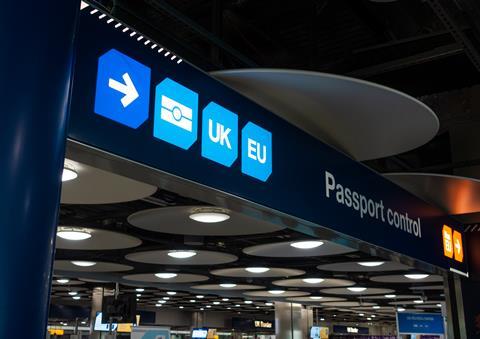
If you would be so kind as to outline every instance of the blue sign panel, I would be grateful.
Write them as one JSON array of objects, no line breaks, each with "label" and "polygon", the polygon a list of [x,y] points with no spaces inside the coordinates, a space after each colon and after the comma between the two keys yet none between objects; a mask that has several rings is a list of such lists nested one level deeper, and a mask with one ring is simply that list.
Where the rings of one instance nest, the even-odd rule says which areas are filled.
[{"label": "blue sign panel", "polygon": [[189,149],[197,139],[198,113],[198,94],[170,78],[166,78],[156,86],[155,96],[154,127],[153,135],[158,138],[184,149]]},{"label": "blue sign panel", "polygon": [[238,154],[238,116],[234,113],[223,107],[211,101],[203,111],[202,126],[202,156],[219,163],[225,166],[230,167],[237,158]]},{"label": "blue sign panel", "polygon": [[272,134],[268,131],[250,122],[242,129],[242,172],[246,174],[262,181],[266,181],[272,172]]},{"label": "blue sign panel", "polygon": [[[442,233],[443,224],[461,231],[460,223],[445,216],[443,212],[410,194],[365,166],[353,160],[244,97],[139,33],[112,18],[106,13],[89,7],[81,11],[76,41],[78,52],[76,60],[71,108],[69,138],[151,167],[221,191],[298,218],[312,226],[319,225],[367,242],[446,269],[452,268],[466,273],[466,263],[444,256]],[[134,129],[118,120],[106,119],[97,112],[94,93],[99,59],[113,49],[151,69],[150,91],[155,94],[149,105],[149,118]],[[122,78],[126,71],[122,70],[110,77],[128,87],[128,82]],[[108,87],[117,96],[113,107],[123,107],[121,101],[125,95]],[[129,74],[134,85],[139,81]]]},{"label": "blue sign panel", "polygon": [[444,334],[444,319],[442,315],[437,313],[433,313],[429,314],[425,313],[397,313],[397,319],[398,333],[405,334]]},{"label": "blue sign panel", "polygon": [[100,57],[98,61],[98,66],[94,112],[105,117],[132,128],[137,128],[147,120],[149,115],[149,106],[150,80],[151,72],[149,68],[115,49],[111,49]]}]

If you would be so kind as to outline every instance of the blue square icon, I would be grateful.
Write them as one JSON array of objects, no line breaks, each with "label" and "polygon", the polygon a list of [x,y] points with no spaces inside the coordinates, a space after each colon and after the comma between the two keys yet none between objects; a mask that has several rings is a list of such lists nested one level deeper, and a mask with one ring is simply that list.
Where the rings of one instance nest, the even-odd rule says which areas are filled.
[{"label": "blue square icon", "polygon": [[198,94],[182,85],[169,78],[167,78],[156,86],[154,116],[154,129],[153,133],[155,137],[186,150],[190,148],[197,140],[198,118]]},{"label": "blue square icon", "polygon": [[150,82],[151,74],[150,68],[144,65],[124,54],[114,49],[112,49],[100,57],[98,63],[94,112],[100,115],[132,128],[137,128],[148,119],[149,111]]},{"label": "blue square icon", "polygon": [[219,105],[211,101],[202,112],[202,156],[225,166],[230,167],[238,156],[238,116],[234,113]]},{"label": "blue square icon", "polygon": [[241,170],[243,173],[263,181],[267,181],[272,172],[272,133],[258,126],[251,122],[249,122],[242,130],[242,153],[241,160],[242,158]]}]

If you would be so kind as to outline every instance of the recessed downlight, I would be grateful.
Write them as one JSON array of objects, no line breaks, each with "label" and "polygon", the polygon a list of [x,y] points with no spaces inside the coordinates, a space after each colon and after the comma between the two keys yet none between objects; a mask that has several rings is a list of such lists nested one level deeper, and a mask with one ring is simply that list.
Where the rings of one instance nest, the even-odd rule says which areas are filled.
[{"label": "recessed downlight", "polygon": [[96,265],[96,262],[86,261],[71,261],[72,264],[76,266],[83,267],[90,267]]},{"label": "recessed downlight", "polygon": [[56,282],[60,284],[66,284],[70,282],[70,280],[68,279],[63,278],[61,279],[57,279]]},{"label": "recessed downlight", "polygon": [[80,241],[88,239],[92,237],[91,233],[88,231],[84,229],[78,229],[67,227],[59,227],[57,231],[57,236],[63,239],[71,241]]},{"label": "recessed downlight", "polygon": [[143,292],[146,290],[143,288],[136,288],[135,291],[138,292]]},{"label": "recessed downlight", "polygon": [[175,273],[170,273],[164,272],[166,273],[156,273],[155,276],[161,279],[169,279],[177,277],[177,274]]},{"label": "recessed downlight", "polygon": [[419,300],[414,300],[414,303],[419,304],[421,304],[425,302],[421,299],[417,299]]},{"label": "recessed downlight", "polygon": [[162,297],[163,300],[170,300],[170,297]]},{"label": "recessed downlight", "polygon": [[310,296],[309,298],[313,300],[319,300],[323,298],[323,296]]},{"label": "recessed downlight", "polygon": [[265,306],[273,306],[273,303],[269,302],[267,302],[266,301]]},{"label": "recessed downlight", "polygon": [[325,280],[321,278],[306,278],[301,280],[304,282],[310,284],[318,284],[323,282]]},{"label": "recessed downlight", "polygon": [[203,299],[204,297],[204,295],[197,295],[196,298],[199,299]]},{"label": "recessed downlight", "polygon": [[243,302],[246,304],[252,304],[253,302],[254,301],[247,300]]},{"label": "recessed downlight", "polygon": [[157,307],[161,307],[164,305],[160,304],[158,304],[158,303],[154,305]]},{"label": "recessed downlight", "polygon": [[396,295],[394,294],[388,294],[384,295],[385,297],[386,298],[391,299],[396,298]]},{"label": "recessed downlight", "polygon": [[66,167],[64,167],[62,174],[62,182],[64,182],[76,179],[78,177],[78,173],[72,168]]},{"label": "recessed downlight", "polygon": [[405,274],[404,276],[409,279],[414,280],[421,280],[426,278],[430,276],[427,274]]},{"label": "recessed downlight", "polygon": [[248,267],[244,269],[247,270],[245,271],[252,273],[258,274],[267,272],[271,269],[270,268],[264,267]]},{"label": "recessed downlight", "polygon": [[214,301],[213,303],[214,305],[218,305],[221,303],[218,301]]},{"label": "recessed downlight", "polygon": [[397,310],[399,312],[404,312],[405,310],[406,309],[402,307],[398,307]]},{"label": "recessed downlight", "polygon": [[374,305],[376,306],[372,306],[372,309],[380,309],[381,307],[382,306]]},{"label": "recessed downlight", "polygon": [[166,293],[169,295],[175,295],[178,293],[174,291],[167,291]]},{"label": "recessed downlight", "polygon": [[237,286],[237,284],[231,283],[223,283],[219,285],[220,287],[225,288],[233,288]]},{"label": "recessed downlight", "polygon": [[164,304],[168,301],[164,300],[158,300],[158,303],[160,304]]},{"label": "recessed downlight", "polygon": [[226,302],[229,301],[229,298],[222,298],[222,301]]},{"label": "recessed downlight", "polygon": [[368,261],[364,262],[358,262],[359,265],[366,267],[377,267],[382,265],[386,262],[382,261]]},{"label": "recessed downlight", "polygon": [[173,251],[169,251],[167,255],[173,258],[180,259],[185,259],[190,258],[198,254],[197,253],[197,252],[190,250],[171,250]]},{"label": "recessed downlight", "polygon": [[71,296],[74,296],[78,294],[79,293],[75,291],[71,291],[67,293]]},{"label": "recessed downlight", "polygon": [[322,241],[300,241],[298,242],[294,242],[290,244],[290,246],[299,249],[311,249],[316,248],[324,244]]},{"label": "recessed downlight", "polygon": [[279,295],[285,293],[285,291],[283,290],[269,290],[268,292],[271,294],[275,295]]},{"label": "recessed downlight", "polygon": [[349,291],[357,293],[365,291],[368,288],[364,287],[347,287],[347,288]]},{"label": "recessed downlight", "polygon": [[229,219],[230,219],[230,215],[225,212],[224,210],[218,209],[204,208],[206,209],[199,209],[195,211],[189,215],[189,218],[195,221],[203,223],[217,223],[225,221]]},{"label": "recessed downlight", "polygon": [[72,299],[77,300],[81,299],[81,297],[79,296],[73,296]]}]

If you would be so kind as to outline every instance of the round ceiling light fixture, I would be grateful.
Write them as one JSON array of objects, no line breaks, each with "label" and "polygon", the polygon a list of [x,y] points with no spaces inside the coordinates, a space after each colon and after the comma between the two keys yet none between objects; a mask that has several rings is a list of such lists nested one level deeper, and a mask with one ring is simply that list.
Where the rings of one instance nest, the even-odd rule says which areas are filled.
[{"label": "round ceiling light fixture", "polygon": [[285,293],[285,291],[283,290],[269,290],[268,292],[271,294],[275,295],[279,295]]},{"label": "round ceiling light fixture", "polygon": [[253,302],[254,301],[247,300],[243,302],[246,304],[252,304]]},{"label": "round ceiling light fixture", "polygon": [[71,296],[74,296],[78,294],[78,292],[74,291],[72,291],[70,292],[67,293]]},{"label": "round ceiling light fixture", "polygon": [[169,279],[177,277],[177,274],[175,273],[168,273],[164,272],[166,273],[156,273],[155,276],[161,279]]},{"label": "round ceiling light fixture", "polygon": [[79,241],[88,239],[92,237],[92,236],[89,230],[80,228],[66,227],[60,226],[57,231],[57,236],[63,239],[73,241]]},{"label": "round ceiling light fixture", "polygon": [[347,288],[349,291],[357,293],[365,291],[368,288],[364,287],[347,287]]},{"label": "round ceiling light fixture", "polygon": [[96,262],[88,261],[71,261],[72,264],[76,266],[83,267],[90,267],[96,265]]},{"label": "round ceiling light fixture", "polygon": [[386,262],[382,261],[370,261],[366,262],[358,262],[359,265],[366,267],[377,267],[382,265]]},{"label": "round ceiling light fixture", "polygon": [[424,300],[420,299],[416,300],[414,300],[414,303],[419,304],[425,303],[424,302]]},{"label": "round ceiling light fixture", "polygon": [[136,292],[143,292],[146,290],[143,288],[136,288]]},{"label": "round ceiling light fixture", "polygon": [[381,307],[382,306],[374,305],[376,306],[372,306],[372,309],[380,309]]},{"label": "round ceiling light fixture", "polygon": [[258,274],[267,272],[271,269],[270,268],[264,267],[248,267],[244,269],[247,270],[245,271],[252,273]]},{"label": "round ceiling light fixture", "polygon": [[225,288],[233,288],[237,286],[237,284],[231,283],[223,283],[219,285],[220,287]]},{"label": "round ceiling light fixture", "polygon": [[195,221],[203,223],[217,223],[225,221],[231,218],[229,214],[228,214],[226,210],[218,208],[200,208],[194,210],[189,216],[189,218]]},{"label": "round ceiling light fixture", "polygon": [[77,178],[78,176],[78,174],[73,167],[73,166],[66,164],[65,163],[62,174],[62,182],[65,182],[73,180]]},{"label": "round ceiling light fixture", "polygon": [[78,296],[73,296],[72,299],[77,300],[78,300],[82,297]]},{"label": "round ceiling light fixture", "polygon": [[414,280],[421,280],[426,278],[430,276],[427,274],[405,274],[404,276],[409,279]]},{"label": "round ceiling light fixture", "polygon": [[178,293],[174,291],[167,291],[166,293],[169,295],[175,295]]},{"label": "round ceiling light fixture", "polygon": [[173,258],[178,259],[185,259],[190,258],[198,254],[196,252],[192,250],[171,250],[173,251],[169,251],[167,255]]},{"label": "round ceiling light fixture", "polygon": [[396,295],[394,294],[387,294],[383,296],[386,298],[391,299],[396,298]]},{"label": "round ceiling light fixture", "polygon": [[404,312],[405,310],[406,309],[402,307],[398,307],[397,310],[399,312]]},{"label": "round ceiling light fixture", "polygon": [[229,298],[222,298],[222,301],[226,302],[229,301]]},{"label": "round ceiling light fixture", "polygon": [[323,299],[323,296],[310,296],[310,299],[314,300],[318,300]]},{"label": "round ceiling light fixture", "polygon": [[290,244],[290,246],[299,249],[311,249],[316,248],[324,244],[322,241],[300,241],[298,242],[294,242]]},{"label": "round ceiling light fixture", "polygon": [[269,302],[267,302],[266,301],[265,306],[273,306],[273,303]]},{"label": "round ceiling light fixture", "polygon": [[204,295],[197,295],[196,298],[199,299],[203,299],[204,297]]},{"label": "round ceiling light fixture", "polygon": [[306,278],[302,280],[304,282],[310,284],[318,284],[323,282],[325,280],[322,278]]},{"label": "round ceiling light fixture", "polygon": [[60,284],[66,284],[70,282],[70,280],[65,278],[60,278],[62,279],[57,279],[56,282]]}]

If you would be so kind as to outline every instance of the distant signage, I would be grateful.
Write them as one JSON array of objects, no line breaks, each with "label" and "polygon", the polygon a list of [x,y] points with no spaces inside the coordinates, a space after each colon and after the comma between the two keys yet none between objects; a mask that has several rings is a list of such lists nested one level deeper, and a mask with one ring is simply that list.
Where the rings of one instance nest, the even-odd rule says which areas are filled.
[{"label": "distant signage", "polygon": [[398,333],[403,334],[444,334],[444,319],[442,315],[437,313],[405,313],[397,313],[397,325]]},{"label": "distant signage", "polygon": [[261,321],[258,320],[254,321],[254,326],[257,328],[266,328],[271,329],[273,326],[272,322],[265,321]]},{"label": "distant signage", "polygon": [[367,327],[347,326],[339,325],[333,325],[333,333],[340,334],[360,334],[364,335],[365,334],[369,334],[369,328]]},{"label": "distant signage", "polygon": [[[76,42],[77,50],[68,137],[76,141],[164,172],[243,199],[297,218],[313,227],[319,225],[360,240],[446,269],[467,272],[460,224],[446,216],[443,211],[424,202],[365,166],[308,134],[236,92],[135,30],[96,8],[87,5],[80,13]],[[441,231],[443,224],[451,228],[449,251],[453,250],[453,259],[444,255],[445,240]]]}]

